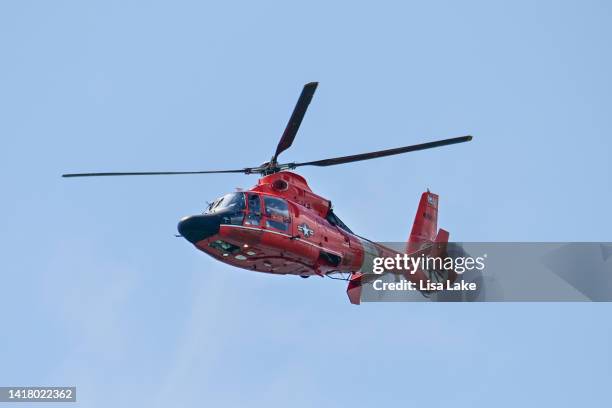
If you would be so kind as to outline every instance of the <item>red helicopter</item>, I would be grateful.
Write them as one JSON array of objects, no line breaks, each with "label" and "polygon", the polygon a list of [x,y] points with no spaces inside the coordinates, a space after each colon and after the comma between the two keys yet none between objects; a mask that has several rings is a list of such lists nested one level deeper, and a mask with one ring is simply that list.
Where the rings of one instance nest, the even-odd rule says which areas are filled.
[{"label": "red helicopter", "polygon": [[[331,166],[433,148],[470,141],[472,136],[465,136],[379,151],[306,162],[278,163],[278,156],[292,145],[307,109],[318,85],[316,81],[305,85],[273,156],[269,161],[259,166],[240,169],[211,171],[88,173],[63,174],[62,177],[162,175],[229,173],[261,174],[258,184],[249,190],[229,193],[212,202],[204,213],[182,218],[178,224],[179,234],[200,250],[222,262],[251,271],[285,275],[297,275],[305,278],[315,275],[333,277],[337,274],[348,275],[347,293],[351,303],[360,304],[362,285],[372,278],[373,259],[377,257],[394,257],[398,254],[429,255],[443,251],[449,237],[449,232],[437,228],[438,196],[428,191],[422,193],[405,252],[395,250],[369,240],[353,233],[333,211],[331,201],[314,193],[301,175],[288,171],[304,166]],[[419,270],[405,275],[406,279],[416,283],[430,279],[429,271]],[[446,276],[452,281],[454,276]]]}]

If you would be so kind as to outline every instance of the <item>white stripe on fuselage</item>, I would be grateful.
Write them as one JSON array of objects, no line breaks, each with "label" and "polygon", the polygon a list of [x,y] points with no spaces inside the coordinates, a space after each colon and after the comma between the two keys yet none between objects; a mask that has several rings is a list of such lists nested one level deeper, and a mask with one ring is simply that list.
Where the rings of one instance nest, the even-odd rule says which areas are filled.
[{"label": "white stripe on fuselage", "polygon": [[342,254],[338,252],[321,246],[303,239],[286,234],[281,232],[254,227],[249,227],[237,225],[226,224],[222,224],[222,226],[227,227],[242,229],[258,231],[271,233],[279,235],[293,239],[308,244],[317,248],[334,254],[342,257]]}]

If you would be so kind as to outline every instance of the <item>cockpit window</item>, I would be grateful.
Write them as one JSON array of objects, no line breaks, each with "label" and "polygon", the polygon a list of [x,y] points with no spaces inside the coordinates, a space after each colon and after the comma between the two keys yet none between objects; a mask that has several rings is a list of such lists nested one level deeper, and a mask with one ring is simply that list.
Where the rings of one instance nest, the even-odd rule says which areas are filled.
[{"label": "cockpit window", "polygon": [[246,225],[259,225],[261,220],[261,211],[260,196],[255,193],[247,193],[248,207],[248,211],[245,222]]},{"label": "cockpit window", "polygon": [[283,231],[288,231],[290,218],[289,217],[289,211],[287,202],[284,200],[279,198],[268,196],[263,196],[264,200],[266,221],[265,223],[266,227],[276,229]]},{"label": "cockpit window", "polygon": [[229,209],[233,211],[241,211],[245,209],[244,193],[229,193],[211,203],[205,213],[213,213],[218,211],[223,210]]},{"label": "cockpit window", "polygon": [[258,194],[250,193],[248,195],[248,201],[249,211],[253,213],[260,214],[261,211],[260,206],[260,199]]},{"label": "cockpit window", "polygon": [[287,202],[284,200],[279,198],[268,196],[264,196],[265,212],[267,216],[278,217],[284,219],[289,219],[289,212]]}]

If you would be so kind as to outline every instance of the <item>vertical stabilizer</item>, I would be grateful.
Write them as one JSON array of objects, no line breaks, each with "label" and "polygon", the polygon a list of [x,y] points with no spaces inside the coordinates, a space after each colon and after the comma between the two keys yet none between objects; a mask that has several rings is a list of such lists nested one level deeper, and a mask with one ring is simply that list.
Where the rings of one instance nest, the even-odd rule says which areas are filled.
[{"label": "vertical stabilizer", "polygon": [[406,249],[406,253],[411,253],[420,249],[425,245],[430,244],[436,240],[437,227],[438,205],[438,195],[427,191],[422,194],[414,220],[413,226],[409,238]]}]

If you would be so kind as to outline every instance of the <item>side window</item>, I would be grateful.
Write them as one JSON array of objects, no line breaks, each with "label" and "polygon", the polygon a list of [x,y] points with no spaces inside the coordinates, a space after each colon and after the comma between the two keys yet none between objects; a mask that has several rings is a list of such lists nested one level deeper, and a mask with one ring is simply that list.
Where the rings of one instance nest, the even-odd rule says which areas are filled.
[{"label": "side window", "polygon": [[277,229],[283,231],[287,231],[288,229],[288,223],[279,221],[276,221],[271,219],[267,219],[266,222],[266,227]]},{"label": "side window", "polygon": [[260,195],[252,193],[248,193],[248,211],[247,216],[245,222],[246,225],[260,225],[261,213]]},{"label": "side window", "polygon": [[261,213],[260,202],[260,198],[258,194],[249,193],[248,198],[249,211],[255,213],[259,214]]},{"label": "side window", "polygon": [[283,218],[287,219],[289,218],[289,214],[287,202],[285,200],[275,197],[265,196],[264,199],[265,206],[266,216],[273,217]]},{"label": "side window", "polygon": [[284,200],[276,197],[264,196],[264,200],[266,220],[266,226],[283,231],[288,231],[289,227],[289,212],[287,202]]}]

